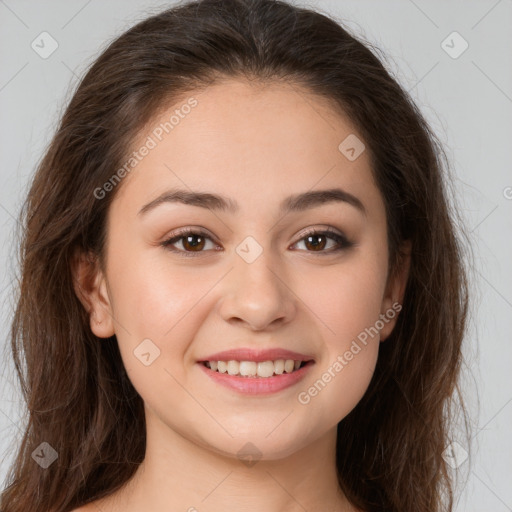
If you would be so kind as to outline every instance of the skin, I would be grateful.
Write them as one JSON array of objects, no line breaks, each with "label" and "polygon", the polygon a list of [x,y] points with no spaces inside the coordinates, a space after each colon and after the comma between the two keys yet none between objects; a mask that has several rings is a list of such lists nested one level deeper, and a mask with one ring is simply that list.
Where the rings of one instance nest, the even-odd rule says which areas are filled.
[{"label": "skin", "polygon": [[[308,389],[351,345],[352,341],[403,297],[408,271],[408,257],[398,273],[388,277],[386,220],[383,199],[373,180],[368,150],[351,162],[337,149],[342,140],[358,131],[326,101],[290,84],[273,83],[262,86],[232,78],[193,95],[199,103],[124,179],[109,210],[105,273],[82,257],[76,271],[79,295],[90,315],[92,331],[100,338],[116,335],[129,378],[145,402],[147,433],[146,457],[133,479],[121,490],[80,510],[111,512],[148,510],[213,511],[354,511],[338,487],[335,462],[336,426],[361,400],[373,375],[380,343],[388,337],[396,322],[397,314],[306,406],[298,402],[298,393]],[[284,348],[313,356],[315,363],[304,380],[278,393],[261,397],[242,395],[213,383],[198,366],[196,361],[215,352],[239,347]],[[220,194],[237,201],[241,210],[236,214],[176,203],[164,203],[141,216],[137,213],[146,204],[173,187]],[[366,209],[365,215],[349,203],[331,202],[300,212],[278,213],[278,205],[287,195],[338,187],[357,197]],[[159,244],[183,227],[205,228],[212,235],[198,256],[182,257]],[[304,229],[329,227],[347,237],[355,245],[329,253],[338,243],[329,237],[317,251],[304,234]],[[146,367],[132,351],[147,337],[160,349],[160,356]],[[234,250],[248,236],[253,236],[264,252],[250,264]],[[261,460],[249,467],[236,454],[249,441],[261,452]],[[183,102],[164,111],[132,147],[138,149],[161,119],[167,119]],[[173,244],[177,251],[192,250],[183,238]]]}]

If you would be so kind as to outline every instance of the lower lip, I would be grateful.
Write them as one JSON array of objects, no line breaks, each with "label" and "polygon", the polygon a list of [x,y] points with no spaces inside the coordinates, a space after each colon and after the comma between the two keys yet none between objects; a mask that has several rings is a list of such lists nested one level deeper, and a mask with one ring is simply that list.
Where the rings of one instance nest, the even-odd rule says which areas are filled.
[{"label": "lower lip", "polygon": [[314,361],[308,361],[304,366],[292,372],[265,378],[266,377],[247,377],[235,376],[224,373],[213,371],[202,363],[198,363],[201,368],[213,381],[226,387],[245,394],[260,395],[265,395],[277,392],[294,385],[304,378],[310,368],[314,363]]}]

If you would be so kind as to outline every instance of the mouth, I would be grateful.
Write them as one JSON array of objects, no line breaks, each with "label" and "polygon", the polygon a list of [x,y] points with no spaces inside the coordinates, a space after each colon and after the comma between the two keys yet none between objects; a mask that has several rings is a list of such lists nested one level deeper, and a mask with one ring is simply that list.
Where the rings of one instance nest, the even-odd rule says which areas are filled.
[{"label": "mouth", "polygon": [[246,396],[264,396],[282,391],[296,385],[305,378],[314,364],[314,360],[283,359],[256,361],[230,359],[226,361],[220,360],[197,361],[198,366],[214,383]]},{"label": "mouth", "polygon": [[275,359],[277,360],[257,361],[239,361],[235,360],[221,361],[201,361],[200,363],[214,373],[225,374],[235,377],[240,377],[250,379],[266,379],[277,376],[294,373],[309,365],[314,364],[312,360]]}]

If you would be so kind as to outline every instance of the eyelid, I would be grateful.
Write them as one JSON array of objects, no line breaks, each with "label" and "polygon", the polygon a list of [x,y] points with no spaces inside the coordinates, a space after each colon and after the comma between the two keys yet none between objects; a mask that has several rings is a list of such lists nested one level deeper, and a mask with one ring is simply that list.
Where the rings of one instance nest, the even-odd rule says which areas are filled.
[{"label": "eyelid", "polygon": [[167,235],[163,243],[191,234],[199,235],[207,237],[218,243],[216,237],[209,231],[207,229],[200,226],[189,226],[187,227],[179,228],[171,233],[168,237]]},{"label": "eyelid", "polygon": [[341,232],[331,226],[327,225],[319,226],[310,228],[306,228],[299,232],[297,236],[297,242],[294,242],[294,244],[300,241],[307,236],[313,234],[322,234],[335,235],[346,239],[346,236]]},{"label": "eyelid", "polygon": [[327,250],[317,251],[300,251],[303,252],[319,255],[326,255],[335,254],[347,249],[355,245],[355,243],[349,240],[344,233],[331,226],[327,225],[323,227],[319,227],[307,228],[299,233],[298,240],[291,245],[291,247],[301,242],[308,236],[325,236],[335,241],[338,245],[337,247]]},{"label": "eyelid", "polygon": [[209,239],[216,244],[219,245],[214,236],[207,230],[205,228],[189,226],[190,227],[180,228],[175,231],[169,236],[164,239],[159,245],[163,246],[167,250],[185,257],[196,257],[208,251],[185,251],[172,247],[172,245],[189,235],[197,235]]},{"label": "eyelid", "polygon": [[[351,247],[356,244],[352,242],[341,232],[329,225],[325,225],[321,227],[306,228],[297,235],[298,239],[288,247],[292,247],[302,241],[308,236],[319,236],[323,235],[335,241],[338,245],[337,247],[319,251],[299,251],[301,252],[312,253],[316,255],[325,255],[334,254]],[[177,253],[181,256],[188,257],[195,257],[210,251],[185,251],[172,247],[172,245],[189,235],[197,235],[210,240],[216,244],[220,245],[214,236],[205,228],[189,226],[190,227],[180,228],[173,232],[171,236],[166,238],[160,245],[172,252]],[[217,252],[219,250],[213,249]]]}]

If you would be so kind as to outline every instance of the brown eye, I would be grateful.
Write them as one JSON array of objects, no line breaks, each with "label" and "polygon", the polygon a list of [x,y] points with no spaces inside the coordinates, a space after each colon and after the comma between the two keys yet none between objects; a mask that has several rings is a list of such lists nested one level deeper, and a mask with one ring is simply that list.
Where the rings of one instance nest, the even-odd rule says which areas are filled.
[{"label": "brown eye", "polygon": [[[296,245],[303,242],[307,252],[316,252],[320,254],[330,254],[351,247],[354,243],[349,242],[346,237],[336,232],[329,230],[322,231],[313,231],[305,235]],[[336,242],[328,246],[329,240]]]},{"label": "brown eye", "polygon": [[308,249],[310,248],[314,251],[320,251],[324,249],[326,245],[326,238],[328,238],[323,235],[319,234],[315,235],[310,235],[306,237],[305,238],[305,245]]},{"label": "brown eye", "polygon": [[185,250],[197,251],[201,251],[204,247],[205,243],[205,238],[199,235],[194,234],[190,235],[181,238],[184,240],[182,243]]},{"label": "brown eye", "polygon": [[[208,251],[204,248],[209,241],[212,245],[211,249],[216,250],[215,244],[210,236],[205,232],[189,229],[180,231],[181,233],[168,239],[161,243],[162,246],[170,251],[178,253],[183,256],[195,256]],[[348,241],[345,236],[331,230],[317,231],[319,230],[308,233],[300,240],[295,245],[303,242],[306,248],[306,252],[311,252],[318,253],[318,255],[335,253],[344,249],[351,247],[353,243]],[[181,242],[182,248],[174,246]],[[334,241],[334,244],[329,245],[329,240]]]},{"label": "brown eye", "polygon": [[[203,253],[208,240],[215,249],[215,245],[210,237],[205,233],[200,231],[184,230],[179,234],[170,238],[161,243],[163,247],[171,251],[176,252],[184,256],[194,256]],[[182,248],[176,247],[174,246],[181,242]]]}]

